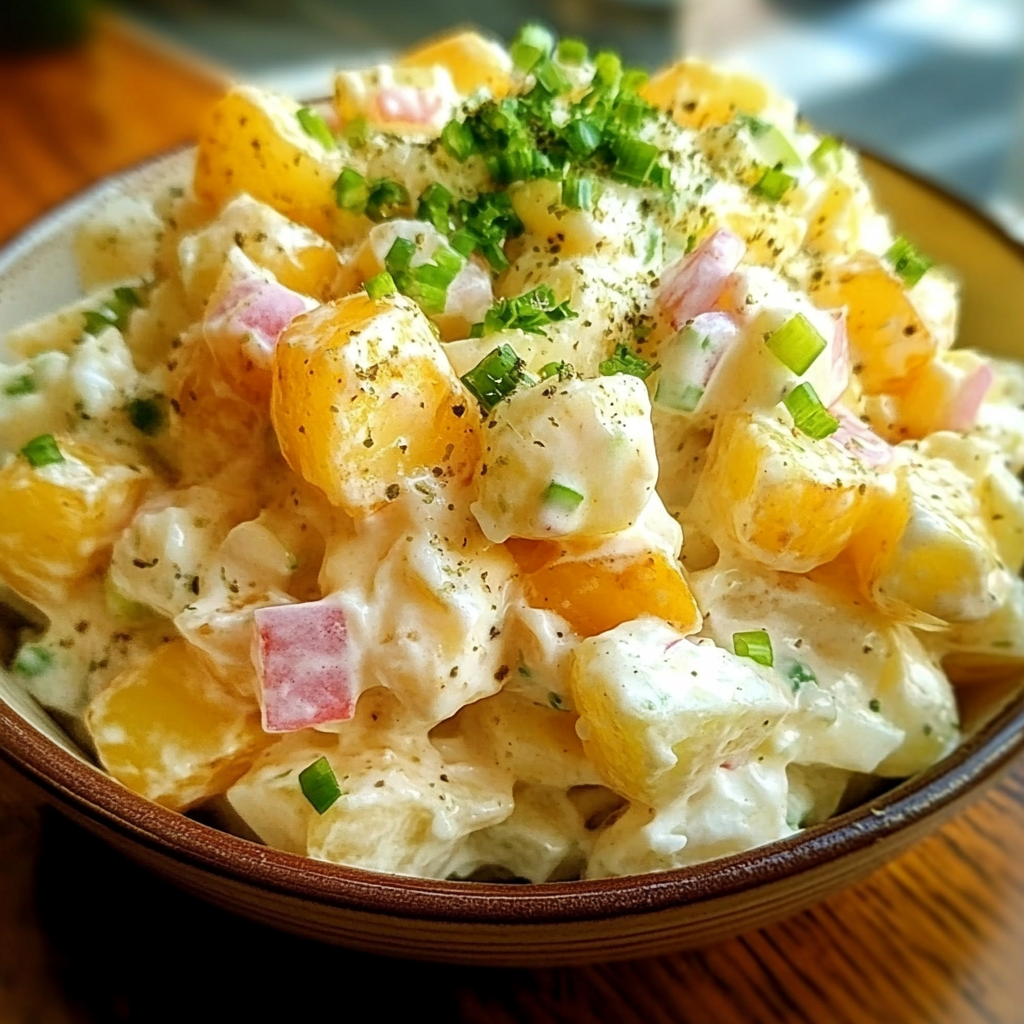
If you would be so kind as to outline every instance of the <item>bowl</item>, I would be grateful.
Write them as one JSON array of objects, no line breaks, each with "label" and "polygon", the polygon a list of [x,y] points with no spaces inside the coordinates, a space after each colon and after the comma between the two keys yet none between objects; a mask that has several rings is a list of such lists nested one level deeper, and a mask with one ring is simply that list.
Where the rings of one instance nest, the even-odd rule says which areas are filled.
[{"label": "bowl", "polygon": [[[36,784],[63,813],[171,882],[224,908],[293,933],[370,952],[450,962],[508,966],[561,965],[652,955],[713,942],[793,913],[872,872],[954,814],[992,782],[1024,746],[1024,675],[961,690],[965,741],[941,763],[857,808],[781,841],[735,856],[661,874],[537,885],[510,885],[440,881],[392,876],[320,862],[264,847],[146,801],[100,771],[41,708],[0,672],[0,756]],[[978,214],[934,188],[876,160],[865,161],[883,207],[892,212],[900,228],[936,258],[958,270],[964,284],[962,343],[1024,357],[1024,251]],[[118,175],[50,213],[0,252],[0,336],[17,324],[74,299],[79,293],[71,242],[76,224],[99,204],[118,193],[147,194],[187,181],[194,151],[185,148]],[[1015,351],[1003,344],[1016,335],[1023,340]]]}]

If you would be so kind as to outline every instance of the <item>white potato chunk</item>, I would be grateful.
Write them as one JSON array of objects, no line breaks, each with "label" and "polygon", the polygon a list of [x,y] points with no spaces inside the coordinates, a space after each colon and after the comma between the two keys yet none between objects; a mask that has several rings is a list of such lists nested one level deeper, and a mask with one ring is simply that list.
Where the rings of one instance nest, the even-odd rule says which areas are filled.
[{"label": "white potato chunk", "polygon": [[82,285],[86,290],[121,281],[126,278],[151,278],[164,225],[149,200],[122,194],[106,202],[83,222],[77,234],[74,245]]}]

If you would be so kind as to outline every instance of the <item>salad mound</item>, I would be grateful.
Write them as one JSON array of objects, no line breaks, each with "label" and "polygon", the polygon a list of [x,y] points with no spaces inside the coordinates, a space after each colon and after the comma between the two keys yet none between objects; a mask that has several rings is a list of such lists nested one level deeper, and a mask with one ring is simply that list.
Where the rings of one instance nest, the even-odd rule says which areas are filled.
[{"label": "salad mound", "polygon": [[825,820],[884,781],[912,776],[946,756],[961,740],[955,689],[1024,664],[1024,368],[957,348],[957,284],[878,212],[853,151],[798,119],[793,105],[756,81],[688,59],[652,76],[529,24],[508,49],[469,31],[436,39],[386,65],[338,74],[333,103],[308,107],[248,86],[231,88],[204,120],[191,181],[152,198],[122,194],[88,217],[76,243],[85,298],[8,334],[0,391],[0,593],[34,618],[7,673],[67,725],[117,781],[179,812],[202,807],[232,831],[297,854],[379,871],[440,878],[546,881],[666,870],[753,848]]}]

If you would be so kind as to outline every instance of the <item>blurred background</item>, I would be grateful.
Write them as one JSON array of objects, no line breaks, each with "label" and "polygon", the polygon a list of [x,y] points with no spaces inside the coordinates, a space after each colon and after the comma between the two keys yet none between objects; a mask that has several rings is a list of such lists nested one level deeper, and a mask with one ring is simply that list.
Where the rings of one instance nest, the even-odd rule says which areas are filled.
[{"label": "blurred background", "polygon": [[[448,25],[473,22],[509,39],[523,20],[538,19],[596,45],[614,46],[631,62],[653,68],[685,50],[744,68],[769,80],[798,101],[805,115],[824,129],[923,174],[1000,217],[1018,234],[1024,235],[1024,0],[423,0],[141,0],[113,0],[119,16],[179,54],[226,75],[264,83],[306,98],[327,93],[332,67],[378,59]],[[0,16],[0,46],[4,19],[51,17],[51,31],[75,21],[90,0],[36,0]]]}]

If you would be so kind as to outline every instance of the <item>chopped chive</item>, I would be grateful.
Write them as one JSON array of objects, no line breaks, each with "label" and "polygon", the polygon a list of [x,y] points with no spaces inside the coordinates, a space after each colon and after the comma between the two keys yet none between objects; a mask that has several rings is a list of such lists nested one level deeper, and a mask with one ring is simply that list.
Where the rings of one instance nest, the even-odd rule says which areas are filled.
[{"label": "chopped chive", "polygon": [[420,196],[417,212],[417,218],[431,223],[441,234],[447,234],[450,229],[450,212],[453,200],[451,192],[440,183],[436,182],[428,186]]},{"label": "chopped chive", "polygon": [[14,671],[21,675],[32,678],[40,675],[51,667],[53,660],[53,653],[48,649],[40,646],[32,645],[22,647],[13,664]]},{"label": "chopped chive", "polygon": [[84,332],[96,336],[112,326],[123,332],[127,326],[132,310],[142,305],[142,300],[134,289],[129,287],[119,287],[114,289],[110,299],[97,309],[87,311],[83,314]]},{"label": "chopped chive", "polygon": [[466,124],[452,119],[442,128],[441,139],[442,145],[449,154],[461,163],[465,161],[477,148],[476,140],[470,127]]},{"label": "chopped chive", "polygon": [[519,33],[509,48],[509,52],[516,69],[524,74],[530,72],[538,62],[551,54],[554,48],[554,36],[546,27],[535,23],[528,23],[521,28]]},{"label": "chopped chive", "polygon": [[483,322],[482,331],[485,335],[505,330],[518,329],[527,333],[546,334],[545,327],[550,324],[576,318],[578,314],[570,308],[567,301],[558,304],[552,290],[547,285],[541,285],[517,297],[498,300],[488,311]]},{"label": "chopped chive", "polygon": [[634,185],[642,185],[648,178],[661,154],[657,146],[634,138],[628,138],[617,144],[616,160],[611,170],[611,176],[617,180]]},{"label": "chopped chive", "polygon": [[503,344],[490,352],[476,366],[461,377],[462,382],[478,401],[485,411],[489,412],[501,401],[509,396],[523,384],[527,384],[531,382],[525,371],[525,363],[509,345]]},{"label": "chopped chive", "polygon": [[755,185],[751,187],[751,192],[773,202],[779,202],[796,183],[796,179],[779,167],[773,167],[765,170],[762,176]]},{"label": "chopped chive", "polygon": [[379,222],[392,218],[410,205],[410,198],[407,189],[399,183],[388,179],[383,179],[372,183],[364,210],[369,218],[375,222]]},{"label": "chopped chive", "polygon": [[620,83],[620,90],[624,93],[634,93],[640,89],[649,79],[649,74],[644,70],[640,68],[628,68],[623,71]]},{"label": "chopped chive", "polygon": [[659,405],[685,412],[692,412],[696,410],[706,389],[694,384],[686,384],[681,389],[669,387],[663,379],[659,383],[655,396],[655,400]]},{"label": "chopped chive", "polygon": [[164,424],[164,413],[157,401],[151,398],[135,398],[124,407],[129,420],[136,429],[148,436],[155,436],[162,428]]},{"label": "chopped chive", "polygon": [[326,757],[321,757],[298,774],[299,782],[303,794],[319,815],[322,815],[343,795],[334,772]]},{"label": "chopped chive", "polygon": [[302,107],[296,113],[297,120],[305,133],[319,143],[326,149],[331,150],[337,147],[336,141],[323,117],[316,111],[308,107]]},{"label": "chopped chive", "polygon": [[893,244],[885,254],[885,258],[891,265],[894,271],[901,277],[908,287],[912,287],[917,284],[927,271],[934,265],[934,261],[920,252],[905,238],[901,236]]},{"label": "chopped chive", "polygon": [[536,63],[532,70],[539,84],[551,94],[557,96],[569,91],[572,87],[570,80],[560,66],[550,59],[544,59]]},{"label": "chopped chive", "polygon": [[647,378],[655,368],[649,361],[633,352],[625,344],[620,344],[610,358],[602,361],[599,365],[599,373],[604,376],[610,376],[621,373],[637,377],[643,380]]},{"label": "chopped chive", "polygon": [[572,119],[564,129],[565,140],[573,154],[579,157],[585,157],[594,153],[601,144],[603,135],[602,125],[597,118],[590,116],[583,116]]},{"label": "chopped chive", "polygon": [[557,54],[558,60],[567,65],[581,65],[586,61],[588,54],[588,48],[586,43],[579,39],[573,38],[566,38],[559,41],[557,48]]},{"label": "chopped chive", "polygon": [[347,166],[339,176],[334,185],[336,204],[339,208],[349,210],[356,213],[364,213],[370,192],[366,179],[357,171]]},{"label": "chopped chive", "polygon": [[811,154],[809,160],[811,165],[819,175],[834,174],[838,169],[842,144],[836,137],[827,136],[822,138],[818,145]]},{"label": "chopped chive", "polygon": [[59,463],[65,461],[63,456],[52,434],[43,434],[32,439],[19,451],[33,468],[40,468],[50,464]]},{"label": "chopped chive", "polygon": [[387,271],[394,277],[409,270],[412,258],[417,252],[416,243],[403,237],[397,237],[385,257],[384,263]]},{"label": "chopped chive", "polygon": [[792,416],[796,427],[806,435],[815,440],[821,440],[829,436],[839,428],[839,421],[829,413],[820,400],[812,385],[808,382],[802,382],[784,398],[784,404]]},{"label": "chopped chive", "polygon": [[365,282],[364,287],[367,294],[371,299],[380,299],[396,294],[396,288],[395,283],[391,275],[388,271],[383,271]]},{"label": "chopped chive", "polygon": [[369,125],[366,117],[357,117],[345,125],[342,131],[343,136],[347,143],[353,148],[358,149],[365,145],[369,137]]},{"label": "chopped chive", "polygon": [[622,66],[620,57],[616,53],[609,51],[599,51],[594,58],[595,71],[592,86],[592,93],[603,94],[614,94],[619,90],[622,77]]},{"label": "chopped chive", "polygon": [[798,662],[794,662],[787,672],[787,676],[790,681],[794,693],[798,691],[802,685],[809,683],[817,683],[817,678],[814,672],[805,664]]},{"label": "chopped chive", "polygon": [[773,653],[770,638],[767,632],[763,630],[736,632],[733,636],[734,651],[737,656],[749,658],[757,663],[767,667],[773,667]]},{"label": "chopped chive", "polygon": [[538,373],[539,379],[543,381],[553,376],[557,376],[560,382],[573,376],[575,371],[571,365],[564,361],[552,361],[541,367]]},{"label": "chopped chive", "polygon": [[30,373],[15,378],[5,385],[3,392],[5,395],[13,397],[31,394],[37,390],[36,383],[34,376]]},{"label": "chopped chive", "polygon": [[881,710],[881,702],[877,699],[871,699],[869,702],[869,708],[872,712],[879,713]]},{"label": "chopped chive", "polygon": [[565,485],[552,480],[543,493],[542,500],[544,505],[562,513],[573,513],[584,500],[584,495]]},{"label": "chopped chive", "polygon": [[784,323],[766,338],[765,342],[770,351],[789,369],[797,375],[803,375],[825,349],[827,344],[825,340],[804,314],[798,313]]},{"label": "chopped chive", "polygon": [[561,196],[563,205],[571,209],[591,210],[593,205],[593,184],[591,179],[570,175],[562,182]]}]

